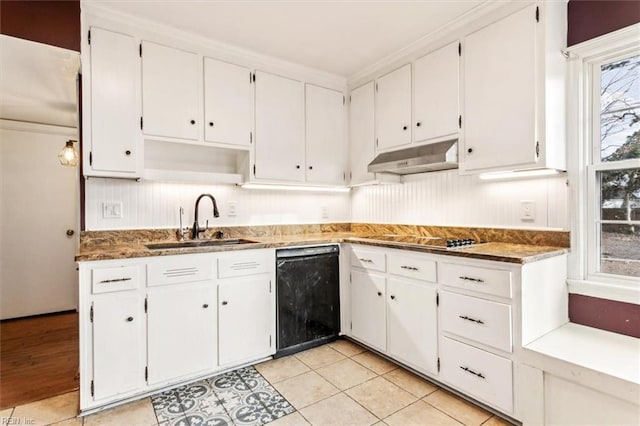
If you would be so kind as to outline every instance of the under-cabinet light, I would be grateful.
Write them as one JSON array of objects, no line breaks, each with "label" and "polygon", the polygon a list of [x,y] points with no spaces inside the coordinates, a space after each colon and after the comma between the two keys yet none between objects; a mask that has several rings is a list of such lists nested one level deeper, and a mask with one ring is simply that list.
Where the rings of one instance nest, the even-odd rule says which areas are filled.
[{"label": "under-cabinet light", "polygon": [[246,183],[241,185],[242,188],[249,189],[276,190],[304,191],[327,192],[343,192],[345,193],[350,191],[350,187],[327,187],[305,186],[290,185],[268,184]]},{"label": "under-cabinet light", "polygon": [[554,169],[534,169],[532,170],[513,171],[497,172],[493,172],[480,174],[479,177],[482,180],[500,180],[535,177],[550,176],[559,174],[564,172]]}]

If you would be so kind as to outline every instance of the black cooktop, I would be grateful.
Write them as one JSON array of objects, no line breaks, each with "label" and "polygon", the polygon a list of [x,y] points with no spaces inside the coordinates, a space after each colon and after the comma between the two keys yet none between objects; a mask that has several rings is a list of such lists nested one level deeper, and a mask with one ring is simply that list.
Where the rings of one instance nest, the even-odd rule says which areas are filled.
[{"label": "black cooktop", "polygon": [[389,242],[403,243],[431,247],[446,248],[448,249],[453,248],[464,247],[479,243],[473,239],[448,239],[436,237],[424,236],[418,236],[396,235],[386,234],[384,235],[379,235],[363,237],[361,238],[368,239]]}]

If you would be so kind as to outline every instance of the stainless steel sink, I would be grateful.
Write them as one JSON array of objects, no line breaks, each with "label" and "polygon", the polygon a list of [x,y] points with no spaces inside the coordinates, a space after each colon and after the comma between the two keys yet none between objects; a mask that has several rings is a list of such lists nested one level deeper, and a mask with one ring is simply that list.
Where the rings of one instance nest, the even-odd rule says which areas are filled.
[{"label": "stainless steel sink", "polygon": [[149,250],[161,250],[172,249],[189,248],[208,247],[215,246],[234,245],[256,243],[255,241],[244,239],[222,239],[218,240],[194,240],[179,242],[173,242],[149,244],[145,245]]}]

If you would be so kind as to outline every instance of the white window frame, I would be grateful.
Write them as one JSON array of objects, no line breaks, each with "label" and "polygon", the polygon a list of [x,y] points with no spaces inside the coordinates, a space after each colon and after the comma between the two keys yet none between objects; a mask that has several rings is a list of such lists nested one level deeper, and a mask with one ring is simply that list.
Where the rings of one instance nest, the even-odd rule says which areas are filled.
[{"label": "white window frame", "polygon": [[571,47],[567,51],[569,58],[568,117],[568,175],[571,186],[570,208],[571,214],[571,253],[569,257],[569,292],[584,295],[631,303],[640,304],[640,277],[628,277],[598,272],[600,259],[598,250],[599,234],[596,224],[599,207],[599,188],[596,181],[596,175],[598,171],[640,167],[640,159],[626,160],[610,164],[600,161],[600,120],[593,120],[600,112],[600,65],[640,53],[640,24],[636,24]]}]

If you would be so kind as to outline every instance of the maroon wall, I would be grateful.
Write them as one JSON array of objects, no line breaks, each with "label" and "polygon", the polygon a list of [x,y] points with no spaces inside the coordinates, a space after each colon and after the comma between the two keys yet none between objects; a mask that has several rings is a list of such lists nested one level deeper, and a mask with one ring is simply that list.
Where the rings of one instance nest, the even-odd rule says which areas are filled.
[{"label": "maroon wall", "polygon": [[570,46],[602,35],[622,28],[640,22],[640,1],[636,0],[627,0],[623,1],[613,0],[608,1],[588,0],[570,0],[568,4],[568,25],[567,44]]},{"label": "maroon wall", "polygon": [[640,305],[614,301],[574,294],[569,294],[569,309],[571,322],[606,330],[635,337],[640,339]]},{"label": "maroon wall", "polygon": [[80,31],[80,0],[53,1],[13,0],[0,0],[0,33],[11,36],[56,46],[80,52],[81,37]]}]

